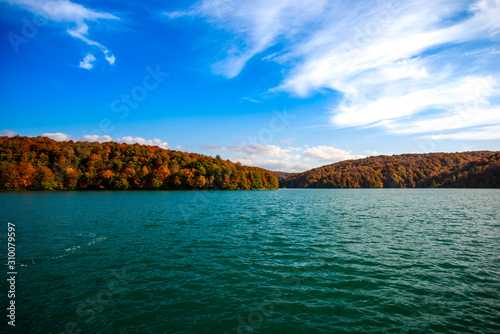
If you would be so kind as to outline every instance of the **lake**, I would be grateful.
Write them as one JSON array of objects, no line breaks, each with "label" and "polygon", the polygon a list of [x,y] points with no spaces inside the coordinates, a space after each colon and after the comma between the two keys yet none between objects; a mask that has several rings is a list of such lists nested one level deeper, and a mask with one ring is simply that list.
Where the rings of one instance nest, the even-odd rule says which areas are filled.
[{"label": "lake", "polygon": [[[16,333],[383,333],[500,333],[500,190],[465,189],[285,189],[276,191],[220,191],[36,192],[0,193],[0,209],[2,213],[2,260],[7,260],[7,221],[16,225]],[[2,302],[4,311],[2,328],[6,327],[6,302]]]}]

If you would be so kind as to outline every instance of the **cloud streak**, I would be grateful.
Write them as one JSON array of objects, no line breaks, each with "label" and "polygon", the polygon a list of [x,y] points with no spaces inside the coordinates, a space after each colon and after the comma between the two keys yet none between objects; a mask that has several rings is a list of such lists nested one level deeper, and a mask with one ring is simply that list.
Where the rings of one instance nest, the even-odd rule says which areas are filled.
[{"label": "cloud streak", "polygon": [[460,132],[449,134],[429,135],[423,136],[420,138],[425,138],[435,140],[445,140],[449,139],[454,140],[500,140],[500,126],[490,126],[488,127],[484,127],[480,129]]},{"label": "cloud streak", "polygon": [[[106,60],[112,65],[115,61],[115,56],[102,44],[90,38],[89,29],[87,22],[92,21],[97,21],[102,19],[115,20],[119,18],[109,13],[100,12],[89,9],[79,4],[66,0],[4,0],[8,3],[19,6],[35,14],[57,23],[72,25],[67,28],[67,33],[71,36],[78,39],[91,46],[94,46],[102,52]],[[80,63],[80,67],[87,69],[93,68],[87,56]]]},{"label": "cloud streak", "polygon": [[220,29],[228,31],[234,34],[234,38],[225,48],[227,57],[221,59],[213,65],[213,72],[231,78],[237,76],[249,60],[256,55],[264,51],[276,43],[283,37],[287,38],[302,34],[302,27],[314,17],[320,15],[328,1],[324,0],[310,1],[310,2],[295,0],[280,0],[268,1],[264,0],[246,1],[205,0],[197,3],[190,10],[165,13],[166,16],[172,19],[187,16],[197,16],[202,17]]},{"label": "cloud streak", "polygon": [[457,130],[473,126],[491,126],[500,124],[498,118],[493,115],[500,108],[498,82],[500,55],[497,50],[500,39],[500,0],[457,1],[453,0],[424,0],[383,2],[377,1],[321,1],[307,2],[295,0],[254,1],[202,0],[185,12],[170,13],[171,18],[189,15],[203,18],[217,28],[230,33],[233,37],[225,49],[225,56],[214,64],[214,72],[230,78],[237,76],[249,60],[256,57],[282,65],[284,75],[281,83],[269,91],[284,91],[306,99],[316,92],[333,90],[341,93],[342,98],[330,106],[330,126],[335,127],[380,127],[393,134],[429,133],[441,127],[444,120],[468,113],[472,117],[447,128]]}]

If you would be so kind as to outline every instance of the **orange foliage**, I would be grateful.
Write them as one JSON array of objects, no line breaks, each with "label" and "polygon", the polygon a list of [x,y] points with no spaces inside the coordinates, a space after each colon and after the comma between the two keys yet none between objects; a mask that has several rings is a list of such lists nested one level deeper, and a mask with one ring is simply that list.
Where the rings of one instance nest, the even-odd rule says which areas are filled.
[{"label": "orange foliage", "polygon": [[476,152],[416,154],[410,154],[387,156],[378,156],[355,160],[344,161],[310,170],[299,174],[292,174],[279,181],[281,186],[292,188],[381,188],[447,187],[500,187],[500,152],[478,151]]},{"label": "orange foliage", "polygon": [[115,189],[277,189],[279,183],[273,173],[263,169],[235,164],[230,161],[203,155],[162,149],[158,147],[135,144],[131,145],[112,142],[101,143],[95,142],[57,142],[45,137],[0,137],[0,190],[25,190]]}]

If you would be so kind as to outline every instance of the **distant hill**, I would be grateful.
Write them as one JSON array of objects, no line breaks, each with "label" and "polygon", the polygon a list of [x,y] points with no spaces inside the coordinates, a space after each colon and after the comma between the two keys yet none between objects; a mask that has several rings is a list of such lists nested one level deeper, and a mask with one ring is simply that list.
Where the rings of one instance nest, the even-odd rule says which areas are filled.
[{"label": "distant hill", "polygon": [[135,144],[131,145],[112,142],[101,143],[77,142],[70,141],[58,142],[45,137],[4,137],[0,138],[0,190],[47,190],[112,189],[234,189],[278,189],[278,180],[273,173],[261,168],[244,166],[230,161],[203,155],[163,149],[158,147]]},{"label": "distant hill", "polygon": [[378,156],[355,160],[344,161],[320,167],[301,173],[289,176],[279,181],[280,187],[295,188],[383,188],[446,187],[471,187],[500,188],[500,152],[482,151],[474,152],[450,153],[408,154],[388,156]]},{"label": "distant hill", "polygon": [[278,180],[282,180],[288,177],[293,176],[298,174],[300,173],[279,172],[281,171],[272,171],[272,173],[276,176]]}]

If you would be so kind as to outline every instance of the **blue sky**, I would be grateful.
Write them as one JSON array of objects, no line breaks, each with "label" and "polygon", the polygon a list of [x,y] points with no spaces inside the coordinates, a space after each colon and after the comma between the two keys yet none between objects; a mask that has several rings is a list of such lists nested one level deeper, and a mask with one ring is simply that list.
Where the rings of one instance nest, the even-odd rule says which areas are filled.
[{"label": "blue sky", "polygon": [[273,170],[297,172],[342,160],[382,154],[500,150],[500,0],[460,1],[398,1],[266,0],[136,1],[0,0],[1,39],[0,46],[0,129],[3,135],[48,136],[57,140],[113,141],[146,144],[211,155]]}]

